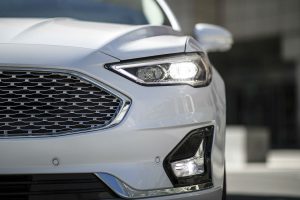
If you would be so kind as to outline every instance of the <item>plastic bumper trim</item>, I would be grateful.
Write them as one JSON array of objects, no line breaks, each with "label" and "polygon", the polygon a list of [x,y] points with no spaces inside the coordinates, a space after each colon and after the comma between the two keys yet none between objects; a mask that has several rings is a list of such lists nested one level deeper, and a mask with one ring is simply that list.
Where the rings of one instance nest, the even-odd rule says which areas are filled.
[{"label": "plastic bumper trim", "polygon": [[189,186],[181,187],[160,189],[148,190],[141,190],[135,189],[120,180],[112,175],[105,173],[95,173],[96,176],[100,179],[111,189],[118,195],[123,198],[130,199],[155,197],[173,195],[180,194],[192,192],[196,192],[201,190],[208,189],[213,187],[213,183],[207,183]]}]

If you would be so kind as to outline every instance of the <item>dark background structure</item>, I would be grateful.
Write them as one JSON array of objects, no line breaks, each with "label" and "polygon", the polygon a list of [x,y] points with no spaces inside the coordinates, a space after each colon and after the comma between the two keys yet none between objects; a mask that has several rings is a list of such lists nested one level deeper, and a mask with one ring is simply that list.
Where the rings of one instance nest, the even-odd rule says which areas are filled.
[{"label": "dark background structure", "polygon": [[300,149],[300,130],[299,126],[300,122],[300,0],[168,0],[169,3],[180,21],[183,31],[187,34],[192,34],[195,23],[210,23],[220,25],[225,27],[233,33],[235,42],[231,51],[224,53],[211,53],[210,56],[212,62],[223,77],[226,83],[227,95],[227,120],[229,125],[260,126],[267,127],[271,135],[270,142],[272,149]]},{"label": "dark background structure", "polygon": [[[232,49],[227,52],[209,54],[211,61],[222,76],[226,84],[227,96],[227,128],[226,155],[228,200],[257,200],[262,199],[279,200],[293,200],[300,199],[300,68],[300,0],[167,0],[178,18],[185,34],[193,34],[194,24],[199,23],[211,23],[225,27],[233,34],[235,42]],[[249,153],[256,158],[261,157],[264,162],[249,162]],[[249,130],[265,130],[255,132]],[[248,148],[250,142],[252,150]]]}]

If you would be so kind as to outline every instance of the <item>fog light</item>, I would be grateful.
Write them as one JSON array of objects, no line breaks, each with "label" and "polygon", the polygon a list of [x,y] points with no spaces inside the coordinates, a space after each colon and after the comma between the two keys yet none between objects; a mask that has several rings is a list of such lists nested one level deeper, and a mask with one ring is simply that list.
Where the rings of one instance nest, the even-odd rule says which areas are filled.
[{"label": "fog light", "polygon": [[214,126],[208,126],[202,128],[196,129],[187,134],[187,135],[167,156],[164,161],[164,167],[167,174],[174,186],[175,187],[189,186],[203,184],[207,187],[212,186],[211,165],[211,154],[212,144],[213,138]]},{"label": "fog light", "polygon": [[199,148],[195,155],[191,158],[171,163],[172,169],[176,177],[185,177],[203,174],[204,172],[204,157],[203,140],[202,140]]}]

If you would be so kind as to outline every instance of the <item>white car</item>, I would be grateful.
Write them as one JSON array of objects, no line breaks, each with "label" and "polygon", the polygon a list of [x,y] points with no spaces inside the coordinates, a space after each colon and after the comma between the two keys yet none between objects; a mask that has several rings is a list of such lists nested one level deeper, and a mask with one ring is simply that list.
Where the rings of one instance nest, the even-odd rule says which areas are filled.
[{"label": "white car", "polygon": [[225,198],[225,169],[224,148],[226,107],[224,84],[222,78],[209,62],[207,52],[228,50],[232,43],[231,33],[219,27],[205,24],[198,24],[195,28],[196,39],[181,34],[179,24],[164,0],[53,0],[49,1],[33,0],[0,0],[0,199],[60,200],[75,199],[85,200],[120,199],[139,199],[143,198],[167,200],[171,199],[192,200],[197,199],[208,200]]}]

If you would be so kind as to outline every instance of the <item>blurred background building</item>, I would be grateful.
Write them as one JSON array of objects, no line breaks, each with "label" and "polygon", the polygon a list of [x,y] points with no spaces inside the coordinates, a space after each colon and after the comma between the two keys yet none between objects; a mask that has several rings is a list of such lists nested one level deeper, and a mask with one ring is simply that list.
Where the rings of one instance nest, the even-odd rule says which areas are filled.
[{"label": "blurred background building", "polygon": [[227,119],[229,125],[241,125],[251,127],[267,127],[270,133],[270,144],[272,149],[293,149],[300,148],[300,35],[300,0],[168,0],[168,2],[178,17],[183,30],[187,34],[192,34],[195,23],[208,23],[217,24],[225,27],[233,33],[235,43],[231,51],[224,53],[214,53],[210,54],[211,60],[223,77],[226,83],[227,95]]},{"label": "blurred background building", "polygon": [[229,200],[288,199],[300,199],[300,74],[300,0],[167,0],[174,11],[180,22],[183,30],[186,34],[193,34],[194,24],[199,23],[210,23],[223,26],[233,33],[235,43],[230,51],[221,53],[209,53],[210,59],[225,80],[227,93],[227,122],[228,126],[226,146],[227,184]]}]

